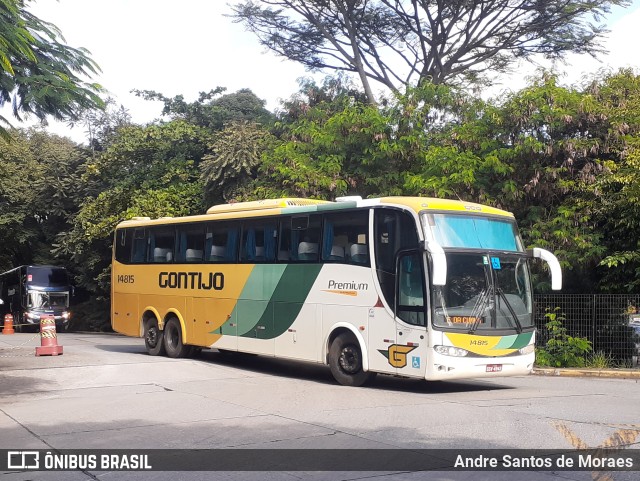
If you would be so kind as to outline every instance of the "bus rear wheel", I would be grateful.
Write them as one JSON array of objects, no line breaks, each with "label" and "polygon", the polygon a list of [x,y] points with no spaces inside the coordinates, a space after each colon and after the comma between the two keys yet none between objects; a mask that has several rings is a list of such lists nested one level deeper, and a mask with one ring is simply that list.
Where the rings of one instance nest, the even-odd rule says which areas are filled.
[{"label": "bus rear wheel", "polygon": [[163,339],[163,332],[159,329],[157,319],[153,318],[146,321],[144,325],[145,329],[144,335],[145,341],[145,347],[149,355],[156,356],[165,354],[165,349]]},{"label": "bus rear wheel", "polygon": [[375,378],[375,373],[367,372],[363,371],[362,353],[358,342],[352,334],[344,333],[337,336],[330,347],[329,354],[329,364],[333,377],[341,384],[347,386],[361,386],[371,381]]},{"label": "bus rear wheel", "polygon": [[184,344],[182,338],[182,329],[180,323],[176,317],[171,317],[165,325],[164,334],[164,346],[168,357],[175,358],[179,358],[188,357],[192,350],[190,346]]}]

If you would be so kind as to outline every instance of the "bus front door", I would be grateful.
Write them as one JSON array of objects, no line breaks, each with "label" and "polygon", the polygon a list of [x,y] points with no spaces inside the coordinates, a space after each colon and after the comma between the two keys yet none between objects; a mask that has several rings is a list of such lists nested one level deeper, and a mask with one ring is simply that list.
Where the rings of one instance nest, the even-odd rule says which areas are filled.
[{"label": "bus front door", "polygon": [[424,263],[422,259],[423,254],[415,250],[399,252],[396,263],[396,303],[395,307],[396,325],[396,343],[390,348],[389,357],[393,362],[397,370],[397,374],[403,376],[424,378],[428,340],[426,324],[425,282]]}]

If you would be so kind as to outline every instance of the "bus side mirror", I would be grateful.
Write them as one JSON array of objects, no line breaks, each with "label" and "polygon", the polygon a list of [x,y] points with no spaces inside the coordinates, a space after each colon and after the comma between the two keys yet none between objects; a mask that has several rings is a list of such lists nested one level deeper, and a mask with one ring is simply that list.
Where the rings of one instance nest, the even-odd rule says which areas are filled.
[{"label": "bus side mirror", "polygon": [[545,261],[549,266],[551,274],[551,284],[552,290],[560,290],[562,287],[562,271],[558,260],[555,255],[544,249],[538,248],[534,248],[528,251],[529,256],[533,258],[539,258]]}]

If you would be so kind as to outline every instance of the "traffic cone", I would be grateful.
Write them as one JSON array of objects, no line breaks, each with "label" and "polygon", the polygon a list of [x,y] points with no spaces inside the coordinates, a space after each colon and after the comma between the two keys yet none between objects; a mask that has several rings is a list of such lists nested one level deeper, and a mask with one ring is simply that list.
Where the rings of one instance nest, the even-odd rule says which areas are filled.
[{"label": "traffic cone", "polygon": [[41,346],[36,348],[35,356],[50,355],[63,355],[63,346],[58,345],[55,320],[53,315],[45,315],[40,317],[40,324]]},{"label": "traffic cone", "polygon": [[14,334],[15,332],[13,325],[13,318],[12,314],[8,313],[4,316],[4,321],[2,334]]}]

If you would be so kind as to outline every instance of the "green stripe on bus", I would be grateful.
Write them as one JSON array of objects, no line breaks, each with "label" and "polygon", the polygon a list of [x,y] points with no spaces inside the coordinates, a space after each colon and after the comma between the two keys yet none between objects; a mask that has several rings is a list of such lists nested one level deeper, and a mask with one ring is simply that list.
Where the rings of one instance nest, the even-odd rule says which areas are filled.
[{"label": "green stripe on bus", "polygon": [[317,205],[311,205],[309,206],[300,206],[283,208],[281,211],[281,214],[305,214],[317,212]]},{"label": "green stripe on bus", "polygon": [[243,337],[250,337],[264,339],[272,339],[286,332],[296,319],[308,295],[320,272],[322,265],[318,264],[293,264],[287,266],[261,318],[256,324],[262,327],[242,334]]},{"label": "green stripe on bus", "polygon": [[533,335],[533,331],[531,332],[519,334],[514,342],[510,347],[513,349],[520,349],[530,344]]},{"label": "green stripe on bus", "polygon": [[357,202],[353,201],[348,201],[344,202],[335,203],[327,204],[319,204],[317,207],[318,212],[349,209],[357,207]]},{"label": "green stripe on bus", "polygon": [[238,334],[244,334],[255,329],[268,306],[268,302],[272,297],[275,290],[287,266],[275,264],[276,265],[256,265],[252,271],[242,290],[229,322],[235,319],[237,323],[237,330]]},{"label": "green stripe on bus", "polygon": [[530,343],[533,332],[516,335],[512,335],[504,336],[502,338],[493,349],[519,349],[526,346]]}]

